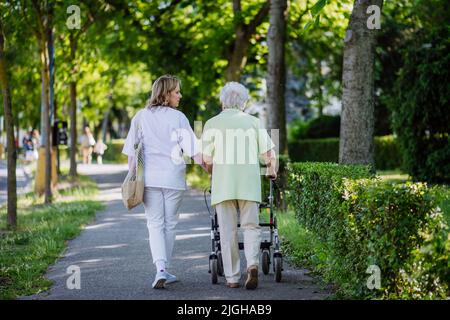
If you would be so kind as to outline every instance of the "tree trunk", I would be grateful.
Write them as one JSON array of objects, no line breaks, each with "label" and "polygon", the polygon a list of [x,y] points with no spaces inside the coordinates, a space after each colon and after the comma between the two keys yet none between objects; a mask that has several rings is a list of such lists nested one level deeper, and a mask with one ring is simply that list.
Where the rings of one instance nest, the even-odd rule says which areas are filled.
[{"label": "tree trunk", "polygon": [[45,28],[44,33],[42,38],[44,43],[43,48],[42,60],[44,68],[43,67],[44,91],[45,107],[44,116],[46,124],[46,140],[45,147],[46,145],[45,160],[45,203],[48,204],[52,202],[52,154],[51,156],[52,147],[51,108],[51,91],[50,84],[51,86],[50,71],[50,55],[49,55],[51,43],[52,16],[48,9],[48,5],[47,3],[45,16],[43,20]]},{"label": "tree trunk", "polygon": [[269,129],[279,129],[278,141],[274,141],[277,145],[280,154],[287,154],[286,114],[285,113],[285,85],[286,81],[285,62],[286,21],[287,0],[271,0],[270,9],[270,25],[268,35],[268,50],[269,48],[268,63],[267,90],[268,106],[268,119]]},{"label": "tree trunk", "polygon": [[14,230],[17,226],[17,193],[16,170],[17,150],[15,144],[12,108],[11,95],[7,70],[7,63],[4,48],[4,40],[2,23],[0,21],[0,83],[2,92],[4,109],[6,133],[7,139],[7,186],[7,227]]},{"label": "tree trunk", "polygon": [[32,5],[35,11],[37,20],[37,28],[35,32],[38,42],[38,46],[41,62],[41,81],[42,85],[41,90],[41,121],[42,141],[41,145],[45,150],[45,174],[44,181],[45,203],[50,203],[52,200],[51,177],[51,139],[50,116],[50,83],[48,46],[50,42],[50,37],[52,25],[52,9],[49,10],[48,3],[44,4],[44,8],[42,8],[42,3],[36,0],[32,0]]},{"label": "tree trunk", "polygon": [[42,95],[44,107],[44,111],[43,116],[45,132],[46,132],[44,144],[45,148],[45,204],[51,203],[52,198],[51,181],[51,141],[50,118],[49,91],[49,62],[47,53],[46,42],[43,46],[43,51],[41,52],[41,56],[42,70],[41,70],[43,94]]},{"label": "tree trunk", "polygon": [[354,2],[354,7],[351,15],[344,42],[345,42],[343,64],[343,89],[339,155],[339,164],[367,164],[374,165],[374,144],[373,140],[374,124],[374,68],[376,37],[376,29],[371,30],[367,26],[367,21],[370,16],[367,12],[367,8],[372,5],[376,5],[381,9],[383,0],[359,0]]},{"label": "tree trunk", "polygon": [[72,34],[69,36],[70,42],[70,58],[72,65],[71,75],[70,90],[70,139],[71,143],[70,150],[70,168],[69,175],[73,177],[77,176],[77,165],[76,161],[77,149],[77,107],[76,103],[77,97],[77,85],[75,77],[76,71],[75,63],[76,49],[76,44],[74,36]]},{"label": "tree trunk", "polygon": [[[47,18],[47,35],[49,67],[49,119],[49,130],[51,151],[54,147],[56,155],[56,174],[57,176],[59,171],[58,150],[58,139],[53,135],[55,122],[55,118],[57,118],[57,114],[55,94],[55,58],[54,35],[53,25],[54,13],[54,5],[52,2],[48,2],[47,5],[48,9]],[[51,163],[49,167],[50,173],[53,164]],[[51,181],[56,179],[54,177]],[[55,141],[53,141],[55,137]]]},{"label": "tree trunk", "polygon": [[250,39],[255,33],[258,26],[263,22],[269,11],[269,2],[267,1],[260,9],[253,19],[249,24],[245,24],[240,17],[242,13],[240,0],[233,0],[233,10],[236,21],[235,30],[235,38],[233,43],[228,52],[228,64],[226,72],[226,81],[239,81],[242,71],[247,63],[247,51],[250,44]]},{"label": "tree trunk", "polygon": [[106,113],[102,122],[102,138],[104,143],[106,143],[107,139],[108,127],[111,112],[114,110],[115,106],[114,94],[114,90],[116,82],[116,74],[113,74],[110,83],[110,92],[108,96],[109,107]]}]

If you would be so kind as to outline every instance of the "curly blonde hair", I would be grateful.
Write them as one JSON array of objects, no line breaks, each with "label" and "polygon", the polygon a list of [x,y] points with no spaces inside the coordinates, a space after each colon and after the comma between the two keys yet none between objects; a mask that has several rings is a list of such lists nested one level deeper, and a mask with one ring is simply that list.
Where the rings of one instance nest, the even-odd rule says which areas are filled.
[{"label": "curly blonde hair", "polygon": [[176,89],[177,85],[181,87],[181,83],[180,79],[175,76],[169,75],[164,75],[155,80],[152,86],[152,90],[151,95],[146,104],[146,107],[150,108],[158,106],[162,106],[171,107],[168,103],[168,97],[171,92]]}]

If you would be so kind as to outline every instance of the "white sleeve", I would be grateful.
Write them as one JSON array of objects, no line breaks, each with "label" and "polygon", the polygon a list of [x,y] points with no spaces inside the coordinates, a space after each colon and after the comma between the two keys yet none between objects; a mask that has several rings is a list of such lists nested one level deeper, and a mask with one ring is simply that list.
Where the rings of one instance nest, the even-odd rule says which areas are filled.
[{"label": "white sleeve", "polygon": [[125,141],[123,148],[122,153],[129,156],[134,156],[134,150],[135,138],[136,134],[135,130],[136,125],[135,125],[137,114],[133,117],[133,118],[131,122],[130,128]]},{"label": "white sleeve", "polygon": [[178,143],[184,153],[191,157],[195,156],[196,154],[200,152],[199,147],[199,142],[192,129],[186,116],[182,115],[180,123],[180,128],[177,132],[178,138]]}]

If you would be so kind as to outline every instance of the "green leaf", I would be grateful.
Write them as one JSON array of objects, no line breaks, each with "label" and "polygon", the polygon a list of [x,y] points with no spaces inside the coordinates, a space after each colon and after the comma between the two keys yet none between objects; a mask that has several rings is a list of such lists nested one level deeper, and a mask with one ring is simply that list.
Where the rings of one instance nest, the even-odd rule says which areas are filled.
[{"label": "green leaf", "polygon": [[317,16],[314,22],[314,27],[318,27],[320,23],[320,15],[317,15]]},{"label": "green leaf", "polygon": [[305,32],[312,26],[313,22],[314,21],[310,21],[306,23],[303,29],[303,32]]},{"label": "green leaf", "polygon": [[325,6],[327,4],[327,0],[320,0],[311,8],[311,12],[313,16],[316,16]]}]

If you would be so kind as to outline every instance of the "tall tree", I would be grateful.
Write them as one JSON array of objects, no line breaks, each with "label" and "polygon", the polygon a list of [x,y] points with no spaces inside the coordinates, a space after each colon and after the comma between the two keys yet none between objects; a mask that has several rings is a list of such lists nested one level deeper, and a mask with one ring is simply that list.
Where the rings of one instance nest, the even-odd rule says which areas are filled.
[{"label": "tall tree", "polygon": [[48,47],[51,33],[49,30],[52,26],[52,16],[49,12],[49,8],[48,3],[42,3],[36,0],[31,1],[33,7],[35,23],[36,27],[34,31],[37,39],[40,58],[41,62],[41,124],[42,138],[41,145],[45,150],[45,172],[44,185],[45,203],[50,203],[52,200],[51,175],[51,139],[50,116],[50,62]]},{"label": "tall tree", "polygon": [[[71,143],[70,150],[70,164],[69,175],[73,177],[77,176],[77,165],[76,161],[77,147],[77,76],[79,68],[76,62],[76,57],[80,36],[85,33],[89,26],[94,22],[94,18],[90,9],[88,12],[88,18],[81,28],[71,28],[69,36],[69,45],[70,49],[69,58],[71,67],[70,74],[71,78],[69,88],[70,86],[70,139]],[[77,15],[77,12],[73,13]]]},{"label": "tall tree", "polygon": [[374,86],[375,72],[374,68],[377,27],[372,25],[374,19],[379,21],[383,0],[355,0],[344,42],[343,75],[342,81],[343,85],[342,107],[339,152],[339,164],[369,164],[374,165],[374,144],[373,140],[374,124]]},{"label": "tall tree", "polygon": [[7,175],[7,224],[8,228],[16,228],[17,224],[17,206],[16,175],[16,167],[17,153],[15,144],[13,118],[12,110],[11,93],[8,74],[8,65],[5,52],[5,38],[2,18],[0,15],[0,83],[2,92],[5,118],[5,122],[7,141]]},{"label": "tall tree", "polygon": [[247,62],[247,53],[250,43],[251,38],[255,33],[257,28],[265,19],[269,13],[270,3],[268,0],[262,5],[257,13],[247,25],[244,20],[240,0],[233,0],[233,9],[235,25],[235,37],[234,41],[228,49],[228,64],[226,72],[226,81],[239,81],[242,72]]},{"label": "tall tree", "polygon": [[287,0],[270,0],[270,24],[268,36],[268,49],[269,49],[267,82],[268,104],[269,111],[268,116],[269,129],[279,129],[279,138],[278,145],[280,154],[287,154],[287,141],[286,124],[285,101],[285,85],[286,81],[285,62],[286,23]]}]

